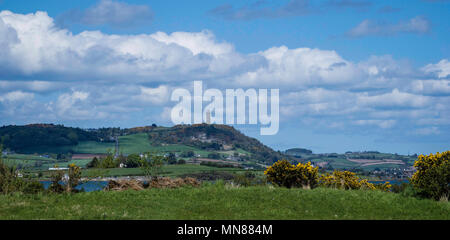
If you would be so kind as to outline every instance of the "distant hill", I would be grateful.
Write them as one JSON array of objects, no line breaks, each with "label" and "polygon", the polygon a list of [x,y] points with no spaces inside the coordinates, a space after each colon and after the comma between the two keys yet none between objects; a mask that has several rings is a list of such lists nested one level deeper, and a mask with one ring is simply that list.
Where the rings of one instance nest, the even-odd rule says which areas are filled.
[{"label": "distant hill", "polygon": [[284,153],[287,155],[293,156],[300,157],[304,154],[309,155],[313,153],[311,150],[302,148],[290,148],[292,149],[287,149]]},{"label": "distant hill", "polygon": [[77,128],[66,127],[62,125],[46,124],[29,124],[31,125],[19,126],[12,125],[0,127],[0,142],[5,149],[9,149],[13,151],[20,152],[30,147],[41,146],[59,146],[76,145],[81,141],[97,141],[98,137],[96,134]]},{"label": "distant hill", "polygon": [[[281,153],[277,152],[261,143],[257,139],[248,137],[243,134],[231,126],[223,125],[210,125],[206,124],[186,125],[178,125],[171,127],[159,127],[155,125],[125,129],[115,128],[84,129],[78,128],[66,127],[62,125],[46,124],[29,124],[31,125],[19,126],[12,125],[0,127],[0,140],[4,148],[20,153],[52,153],[77,152],[75,147],[82,143],[85,150],[88,144],[95,149],[95,142],[104,143],[114,142],[114,136],[131,136],[135,134],[147,134],[148,137],[138,138],[139,142],[134,142],[133,145],[151,146],[149,145],[158,146],[174,144],[187,146],[208,151],[224,151],[241,149],[251,154],[251,159],[263,163],[270,164],[284,157]],[[94,143],[86,143],[87,141],[94,142]],[[102,153],[98,151],[94,153]]]},{"label": "distant hill", "polygon": [[330,153],[313,153],[310,149],[300,148],[287,149],[283,152],[275,151],[254,138],[248,137],[231,126],[211,124],[177,125],[172,127],[163,127],[155,125],[123,129],[119,128],[108,128],[88,129],[74,128],[51,124],[32,124],[23,126],[17,126],[13,125],[0,127],[0,139],[3,149],[11,150],[17,153],[28,154],[93,154],[105,154],[116,149],[115,141],[118,136],[119,152],[126,154],[149,152],[168,153],[174,153],[189,160],[193,157],[202,158],[218,159],[235,162],[245,165],[264,167],[282,159],[289,159],[292,163],[305,162],[311,162],[315,165],[330,171],[334,169],[346,169],[355,171],[361,169],[368,171],[382,169],[403,169],[411,167],[418,155],[408,156],[371,151],[357,152],[348,152],[344,154]]},{"label": "distant hill", "polygon": [[229,150],[239,148],[249,152],[252,154],[252,159],[269,164],[285,157],[284,155],[266,146],[256,139],[246,136],[234,128],[227,125],[205,124],[196,124],[192,125],[177,125],[173,127],[149,132],[149,139],[155,144],[181,144],[207,150]]}]

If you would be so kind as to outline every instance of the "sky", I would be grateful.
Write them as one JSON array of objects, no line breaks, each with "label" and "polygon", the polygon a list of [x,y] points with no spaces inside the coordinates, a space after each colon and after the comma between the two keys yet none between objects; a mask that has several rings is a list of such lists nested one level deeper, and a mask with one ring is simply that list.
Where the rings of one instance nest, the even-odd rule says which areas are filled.
[{"label": "sky", "polygon": [[98,127],[130,127],[157,124],[171,127],[170,110],[176,103],[170,101],[171,92],[178,87],[191,88],[194,80],[202,80],[205,87],[223,89],[276,88],[280,90],[280,131],[274,136],[259,136],[259,126],[245,125],[234,125],[243,132],[278,150],[296,147],[308,148],[316,152],[336,152],[373,150],[403,154],[425,154],[450,150],[450,0],[407,0],[403,1],[337,0],[221,1],[199,0],[192,1],[96,0],[61,1],[57,0],[25,1],[0,0],[0,125],[39,123],[54,123],[83,128]]}]

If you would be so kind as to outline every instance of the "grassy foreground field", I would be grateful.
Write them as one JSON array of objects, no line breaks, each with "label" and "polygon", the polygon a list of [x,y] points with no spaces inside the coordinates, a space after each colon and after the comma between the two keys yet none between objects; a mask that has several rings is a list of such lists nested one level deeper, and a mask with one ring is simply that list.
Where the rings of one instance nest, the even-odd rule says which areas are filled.
[{"label": "grassy foreground field", "polygon": [[[207,166],[202,165],[186,164],[182,164],[180,165],[164,165],[161,170],[160,174],[161,176],[172,177],[179,176],[185,174],[189,174],[196,173],[217,171],[218,172],[224,172],[237,173],[246,172],[247,170],[239,168],[223,168]],[[100,169],[104,172],[103,177],[109,177],[132,176],[143,176],[144,174],[141,168],[111,168],[109,169]],[[97,169],[87,169],[83,171],[83,176],[89,176],[91,172],[99,170]],[[262,171],[252,171],[255,172],[262,173]]]},{"label": "grassy foreground field", "polygon": [[193,188],[163,189],[152,189],[140,191],[107,192],[102,191],[69,195],[65,194],[57,195],[40,194],[36,195],[0,195],[0,219],[450,219],[450,204],[446,202],[440,202],[404,197],[399,194],[371,191],[355,190],[349,191],[319,188],[311,190],[259,187],[236,188],[221,184],[216,184]]}]

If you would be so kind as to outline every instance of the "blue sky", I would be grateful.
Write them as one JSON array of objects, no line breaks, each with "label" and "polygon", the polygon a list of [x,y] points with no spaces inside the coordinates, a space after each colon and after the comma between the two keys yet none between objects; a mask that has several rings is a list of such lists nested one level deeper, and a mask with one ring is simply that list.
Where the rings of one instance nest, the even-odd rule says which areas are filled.
[{"label": "blue sky", "polygon": [[208,87],[227,88],[280,88],[280,133],[274,136],[259,136],[258,128],[250,126],[236,126],[245,133],[258,138],[268,145],[281,150],[291,147],[305,147],[317,152],[338,152],[368,150],[404,153],[427,153],[447,150],[450,145],[450,62],[450,1],[443,0],[375,1],[364,0],[284,1],[117,1],[109,0],[87,1],[59,1],[55,0],[27,1],[0,0],[0,124],[24,124],[38,122],[51,122],[83,127],[119,126],[126,127],[152,124],[171,125],[167,112],[175,104],[169,101],[170,92],[177,87],[190,87],[193,80],[202,80]]}]

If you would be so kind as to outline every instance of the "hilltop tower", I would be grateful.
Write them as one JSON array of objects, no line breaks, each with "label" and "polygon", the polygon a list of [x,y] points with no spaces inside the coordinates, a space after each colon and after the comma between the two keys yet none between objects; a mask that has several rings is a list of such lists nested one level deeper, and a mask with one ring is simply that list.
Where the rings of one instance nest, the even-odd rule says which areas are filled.
[{"label": "hilltop tower", "polygon": [[210,110],[207,110],[206,113],[206,122],[207,124],[211,124],[211,114]]}]

